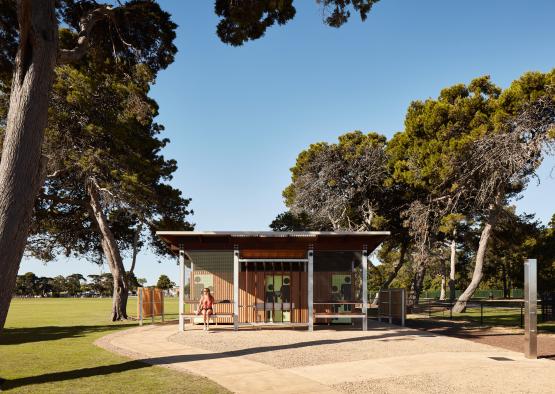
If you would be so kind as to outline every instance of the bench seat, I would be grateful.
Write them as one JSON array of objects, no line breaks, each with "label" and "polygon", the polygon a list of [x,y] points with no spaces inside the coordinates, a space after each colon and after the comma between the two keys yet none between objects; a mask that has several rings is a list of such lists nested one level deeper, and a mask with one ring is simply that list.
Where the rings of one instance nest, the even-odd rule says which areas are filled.
[{"label": "bench seat", "polygon": [[315,313],[314,317],[317,318],[365,318],[366,316],[365,314],[361,313]]}]

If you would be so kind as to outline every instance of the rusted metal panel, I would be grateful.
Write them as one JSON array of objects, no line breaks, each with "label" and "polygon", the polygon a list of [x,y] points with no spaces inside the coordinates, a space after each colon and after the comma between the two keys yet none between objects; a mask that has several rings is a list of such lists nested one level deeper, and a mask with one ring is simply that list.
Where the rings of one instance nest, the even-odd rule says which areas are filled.
[{"label": "rusted metal panel", "polygon": [[155,316],[159,316],[163,315],[164,311],[164,295],[162,289],[154,288],[146,288],[138,287],[138,297],[142,298],[142,302],[137,302],[137,316],[141,316],[140,308],[142,303],[142,316],[143,318]]}]

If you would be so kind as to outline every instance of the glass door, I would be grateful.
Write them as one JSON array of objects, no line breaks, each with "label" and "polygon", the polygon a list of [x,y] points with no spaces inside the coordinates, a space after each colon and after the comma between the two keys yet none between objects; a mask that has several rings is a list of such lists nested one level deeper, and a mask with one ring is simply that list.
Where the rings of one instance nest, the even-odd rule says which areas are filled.
[{"label": "glass door", "polygon": [[291,318],[292,305],[291,300],[291,275],[280,273],[269,273],[265,275],[265,323],[291,323]]}]

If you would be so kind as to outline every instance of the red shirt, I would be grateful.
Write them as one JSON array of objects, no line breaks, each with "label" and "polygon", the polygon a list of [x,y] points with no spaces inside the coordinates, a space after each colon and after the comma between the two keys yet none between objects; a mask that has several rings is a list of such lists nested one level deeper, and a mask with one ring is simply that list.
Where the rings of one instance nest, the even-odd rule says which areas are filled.
[{"label": "red shirt", "polygon": [[211,295],[207,296],[204,296],[204,294],[200,302],[203,309],[212,309],[214,301],[214,299]]}]

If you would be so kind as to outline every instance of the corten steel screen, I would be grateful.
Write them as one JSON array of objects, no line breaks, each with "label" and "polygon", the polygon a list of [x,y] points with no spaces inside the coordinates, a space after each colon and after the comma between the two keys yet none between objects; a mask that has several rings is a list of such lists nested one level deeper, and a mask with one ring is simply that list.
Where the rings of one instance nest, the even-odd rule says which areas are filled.
[{"label": "corten steel screen", "polygon": [[[361,312],[362,296],[362,252],[348,251],[315,251],[314,256],[314,309],[316,313],[335,314],[345,313],[345,314]],[[348,318],[334,318],[332,319],[326,319],[326,322],[343,323],[348,323],[352,320]]]},{"label": "corten steel screen", "polygon": [[[193,312],[202,294],[203,288],[208,288],[215,300],[214,311],[215,314],[233,313],[233,263],[234,265],[233,251],[188,251],[187,254],[191,259],[190,266],[192,269],[189,280],[189,294],[185,294],[187,313]],[[222,322],[231,323],[231,318],[222,320]]]},{"label": "corten steel screen", "polygon": [[[162,289],[154,288],[146,288],[138,287],[138,293],[139,301],[137,304],[137,315],[143,317],[143,318],[155,316],[160,316],[164,314],[164,294]],[[140,309],[142,304],[142,315]]]}]

